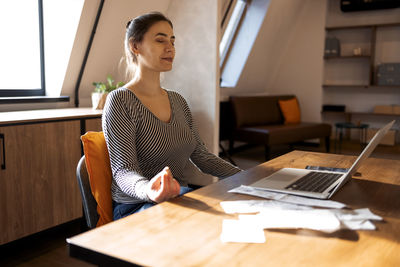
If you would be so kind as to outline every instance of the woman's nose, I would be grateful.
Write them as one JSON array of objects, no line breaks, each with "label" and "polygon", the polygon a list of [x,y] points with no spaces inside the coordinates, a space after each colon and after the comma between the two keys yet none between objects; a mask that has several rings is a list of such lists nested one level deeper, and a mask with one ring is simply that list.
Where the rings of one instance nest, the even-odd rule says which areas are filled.
[{"label": "woman's nose", "polygon": [[169,52],[173,51],[175,49],[173,44],[169,43],[166,47],[166,51]]}]

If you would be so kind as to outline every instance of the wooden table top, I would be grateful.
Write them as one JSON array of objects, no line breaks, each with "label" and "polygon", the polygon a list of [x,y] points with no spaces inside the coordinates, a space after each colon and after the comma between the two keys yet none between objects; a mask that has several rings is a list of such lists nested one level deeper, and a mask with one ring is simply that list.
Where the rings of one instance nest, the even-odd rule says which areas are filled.
[{"label": "wooden table top", "polygon": [[225,214],[219,204],[221,201],[259,199],[251,196],[230,193],[226,191],[241,185],[248,185],[283,167],[304,168],[309,165],[349,168],[356,157],[350,156],[310,152],[294,151],[221,181],[194,191],[183,196],[163,203],[142,212],[68,239],[70,255],[99,264],[110,258],[147,266],[304,266],[400,266],[400,161],[394,160],[370,158],[359,169],[361,177],[354,178],[341,188],[332,199],[342,202],[353,208],[367,208],[384,218],[384,222],[373,222],[378,229],[374,231],[361,231],[341,230],[331,234],[308,230],[264,230],[266,242],[262,244],[224,243],[220,241],[223,219],[236,219],[237,215]]}]

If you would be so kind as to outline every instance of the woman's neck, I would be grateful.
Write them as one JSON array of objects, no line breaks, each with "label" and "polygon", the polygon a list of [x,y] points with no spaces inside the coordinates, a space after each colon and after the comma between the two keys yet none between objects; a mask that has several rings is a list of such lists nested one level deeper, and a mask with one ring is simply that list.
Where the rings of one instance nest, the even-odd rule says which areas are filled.
[{"label": "woman's neck", "polygon": [[164,92],[163,91],[160,85],[160,73],[154,71],[148,70],[141,68],[137,68],[136,72],[133,79],[125,86],[137,93],[148,96],[154,96]]}]

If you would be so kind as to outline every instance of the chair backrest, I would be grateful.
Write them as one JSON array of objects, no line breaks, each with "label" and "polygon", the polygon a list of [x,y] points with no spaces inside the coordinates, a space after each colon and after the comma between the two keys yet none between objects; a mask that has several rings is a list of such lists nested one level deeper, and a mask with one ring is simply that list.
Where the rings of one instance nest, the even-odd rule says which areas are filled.
[{"label": "chair backrest", "polygon": [[76,173],[79,187],[81,194],[85,218],[88,226],[91,229],[95,228],[99,219],[99,216],[97,212],[97,203],[94,197],[93,197],[90,185],[88,172],[87,172],[85,160],[85,156],[82,156],[78,163]]}]

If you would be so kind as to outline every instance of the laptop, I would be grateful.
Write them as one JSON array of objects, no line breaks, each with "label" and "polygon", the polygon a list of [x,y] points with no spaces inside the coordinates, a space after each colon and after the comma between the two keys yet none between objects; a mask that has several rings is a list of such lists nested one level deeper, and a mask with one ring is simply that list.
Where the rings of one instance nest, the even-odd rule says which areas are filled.
[{"label": "laptop", "polygon": [[288,168],[284,168],[250,185],[249,186],[259,189],[296,195],[321,199],[328,199],[338,191],[355,173],[359,167],[370,155],[385,135],[395,122],[395,119],[380,129],[374,136],[350,168],[345,172],[330,171]]}]

